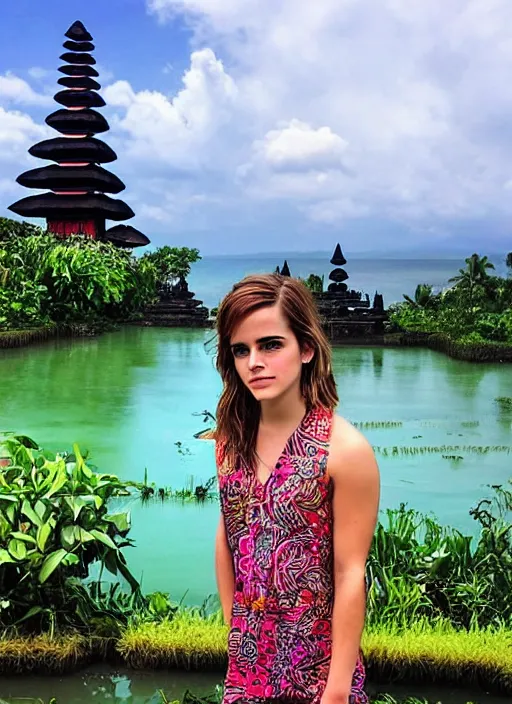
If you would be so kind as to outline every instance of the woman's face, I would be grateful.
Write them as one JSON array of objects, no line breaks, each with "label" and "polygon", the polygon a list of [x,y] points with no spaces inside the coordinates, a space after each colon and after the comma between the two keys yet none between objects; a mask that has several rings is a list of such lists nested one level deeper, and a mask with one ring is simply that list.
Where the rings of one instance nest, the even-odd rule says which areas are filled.
[{"label": "woman's face", "polygon": [[299,389],[303,363],[309,362],[313,356],[313,352],[309,350],[302,350],[279,305],[262,308],[244,318],[234,331],[230,341],[235,367],[240,379],[258,401],[276,399],[295,387]]}]

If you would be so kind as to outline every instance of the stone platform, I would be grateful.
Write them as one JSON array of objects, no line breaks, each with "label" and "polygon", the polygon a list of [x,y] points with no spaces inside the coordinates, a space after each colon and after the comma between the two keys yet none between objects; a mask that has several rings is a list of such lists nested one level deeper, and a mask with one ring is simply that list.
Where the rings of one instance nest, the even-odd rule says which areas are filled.
[{"label": "stone platform", "polygon": [[144,312],[144,319],[142,324],[149,326],[166,327],[188,327],[203,328],[210,327],[209,312],[201,300],[194,299],[182,300],[177,299],[160,301],[147,307]]}]

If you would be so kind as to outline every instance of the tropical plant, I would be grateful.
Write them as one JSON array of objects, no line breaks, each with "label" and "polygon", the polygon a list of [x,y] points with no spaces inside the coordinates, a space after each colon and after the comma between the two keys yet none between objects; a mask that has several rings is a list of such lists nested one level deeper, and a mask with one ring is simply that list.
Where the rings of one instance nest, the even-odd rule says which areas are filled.
[{"label": "tropical plant", "polygon": [[199,250],[194,248],[182,247],[171,247],[167,245],[155,250],[144,254],[140,260],[149,262],[155,267],[158,285],[163,286],[167,285],[171,286],[181,279],[185,280],[190,273],[192,264],[200,260]]},{"label": "tropical plant", "polygon": [[306,280],[302,280],[305,285],[311,292],[316,293],[322,293],[324,289],[324,279],[325,279],[324,275],[320,276],[315,274],[310,274]]},{"label": "tropical plant", "polygon": [[139,591],[139,584],[128,569],[122,549],[133,544],[127,537],[130,527],[129,512],[109,513],[108,505],[112,498],[129,495],[128,486],[114,475],[97,473],[86,461],[76,444],[72,453],[53,454],[43,450],[29,437],[17,435],[5,435],[0,438],[0,624],[5,627],[22,625],[39,630],[42,626],[54,632],[57,626],[76,622],[84,594],[79,582],[89,577],[90,567],[95,562],[100,563],[100,579],[104,569],[125,579],[133,592]]},{"label": "tropical plant", "polygon": [[10,236],[8,244],[0,245],[0,325],[9,328],[43,325],[52,322],[68,322],[104,319],[125,319],[142,308],[156,296],[156,271],[150,262],[139,259],[107,242],[102,242],[80,237],[72,237],[62,241],[49,234],[29,235],[21,237]]},{"label": "tropical plant", "polygon": [[431,307],[435,301],[435,297],[433,293],[433,286],[426,284],[418,284],[415,291],[414,299],[407,295],[403,294],[404,299],[414,308],[424,308]]},{"label": "tropical plant", "polygon": [[473,299],[476,286],[481,285],[489,278],[488,269],[495,269],[494,265],[489,261],[487,256],[481,257],[475,253],[465,260],[467,266],[466,269],[459,269],[459,274],[449,280],[450,283],[454,283],[458,289],[463,291],[464,295],[467,294],[468,307],[471,312],[473,309]]},{"label": "tropical plant", "polygon": [[431,619],[446,618],[457,627],[483,626],[505,624],[512,626],[512,605],[508,596],[512,591],[512,490],[496,485],[493,498],[480,501],[469,513],[480,524],[481,532],[475,546],[472,537],[441,526],[434,520],[402,505],[400,509],[386,511],[387,523],[378,522],[368,562],[368,624],[391,624],[409,628],[420,616]]}]

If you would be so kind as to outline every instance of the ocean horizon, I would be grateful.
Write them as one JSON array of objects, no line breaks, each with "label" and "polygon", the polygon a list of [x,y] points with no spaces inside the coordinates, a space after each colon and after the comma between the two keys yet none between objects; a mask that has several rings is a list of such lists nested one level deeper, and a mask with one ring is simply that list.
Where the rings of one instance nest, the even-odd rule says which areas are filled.
[{"label": "ocean horizon", "polygon": [[[457,274],[460,268],[465,268],[465,256],[429,258],[425,257],[403,258],[376,256],[354,256],[344,252],[348,263],[343,267],[350,277],[346,282],[349,288],[369,294],[371,302],[376,291],[382,293],[386,307],[393,303],[402,301],[404,294],[413,297],[418,284],[432,284],[436,293],[449,285],[449,279]],[[324,277],[326,289],[329,282],[329,274],[334,267],[330,262],[332,252],[300,252],[249,254],[204,255],[200,261],[193,265],[188,281],[190,290],[209,308],[217,306],[222,298],[230,289],[235,282],[252,273],[269,273],[275,271],[277,266],[281,267],[286,259],[293,277],[306,278],[313,273]],[[497,275],[506,275],[505,256],[488,256],[495,265]]]}]

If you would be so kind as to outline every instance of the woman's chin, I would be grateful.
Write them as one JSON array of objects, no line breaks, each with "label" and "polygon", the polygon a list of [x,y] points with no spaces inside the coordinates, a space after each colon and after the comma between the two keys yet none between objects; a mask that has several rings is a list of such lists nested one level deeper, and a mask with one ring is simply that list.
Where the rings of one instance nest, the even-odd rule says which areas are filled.
[{"label": "woman's chin", "polygon": [[252,394],[257,401],[270,400],[276,398],[280,395],[275,388],[263,388],[259,389],[255,388],[253,389],[249,387]]}]

